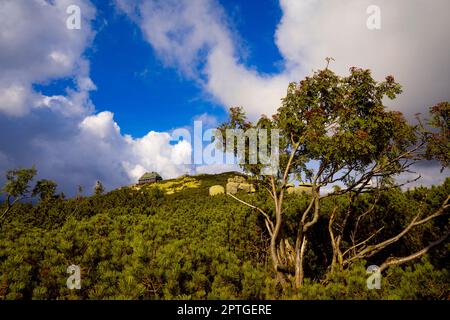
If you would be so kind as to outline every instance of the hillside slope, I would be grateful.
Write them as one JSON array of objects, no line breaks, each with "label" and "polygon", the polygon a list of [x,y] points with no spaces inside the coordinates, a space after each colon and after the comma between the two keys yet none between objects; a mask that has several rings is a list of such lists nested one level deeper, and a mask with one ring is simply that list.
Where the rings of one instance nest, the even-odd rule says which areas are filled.
[{"label": "hillside slope", "polygon": [[[199,182],[193,187],[186,186],[184,178],[161,182],[159,187],[169,184],[180,189],[172,194],[166,194],[154,185],[139,188],[125,187],[102,196],[73,199],[55,205],[40,204],[34,208],[24,205],[11,216],[7,228],[3,228],[0,249],[1,274],[0,283],[0,298],[12,299],[29,298],[92,298],[96,299],[113,298],[198,298],[260,298],[264,276],[256,261],[264,261],[265,254],[257,215],[223,195],[212,197],[208,195],[209,186],[223,184],[235,173],[216,175],[203,175],[191,177]],[[80,265],[82,272],[82,290],[70,290],[66,288],[66,269],[70,264]],[[259,276],[260,285],[256,287],[253,279]],[[27,209],[27,215],[18,214]],[[25,225],[29,230],[24,234]]]},{"label": "hillside slope", "polygon": [[[133,186],[121,188],[102,195],[65,200],[60,198],[40,202],[36,205],[21,204],[13,209],[0,230],[0,299],[251,299],[298,298],[318,299],[355,298],[361,299],[378,298],[426,298],[439,299],[448,298],[450,293],[448,243],[435,251],[426,259],[412,263],[406,268],[392,268],[385,277],[383,290],[367,290],[365,265],[358,265],[320,284],[329,261],[330,251],[327,238],[327,218],[329,207],[323,206],[323,217],[313,231],[307,254],[310,263],[304,267],[308,280],[298,293],[281,293],[275,285],[268,252],[269,239],[260,215],[254,210],[225,195],[209,196],[209,187],[218,184],[225,186],[228,179],[237,173],[226,173],[217,175],[202,175],[178,178],[139,188]],[[411,192],[391,191],[383,196],[377,209],[382,218],[373,222],[365,232],[370,234],[382,224],[384,228],[380,236],[389,236],[408,220],[404,208],[414,207],[417,200],[426,197],[430,208],[439,205],[440,199],[450,191],[450,178],[443,186]],[[296,235],[289,229],[297,223],[297,214],[309,202],[306,195],[286,195],[285,218],[288,226],[282,233],[288,240]],[[385,254],[398,256],[421,245],[422,239],[444,227],[446,222],[442,220],[435,225],[419,230],[416,236],[406,238]],[[259,206],[271,214],[271,203],[264,192],[251,194],[240,193],[239,197]],[[71,264],[81,268],[81,290],[69,290],[66,285],[69,275],[66,270]],[[368,264],[378,263],[383,257],[375,257]]]}]

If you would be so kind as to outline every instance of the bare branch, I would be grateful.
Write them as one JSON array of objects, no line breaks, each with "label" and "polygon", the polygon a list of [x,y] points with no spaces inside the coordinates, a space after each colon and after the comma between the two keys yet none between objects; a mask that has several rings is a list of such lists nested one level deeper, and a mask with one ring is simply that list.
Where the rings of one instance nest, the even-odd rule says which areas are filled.
[{"label": "bare branch", "polygon": [[283,177],[283,188],[286,183],[290,168],[296,152],[298,149],[300,145],[300,142],[296,142],[298,143],[295,143],[294,148],[292,151],[287,164],[285,170]]},{"label": "bare branch", "polygon": [[361,242],[355,245],[354,245],[346,250],[343,254],[343,256],[345,255],[352,250],[357,248],[358,247],[359,247],[366,243],[371,239],[377,235],[380,231],[384,229],[384,226],[383,226],[370,236],[368,238]]},{"label": "bare branch", "polygon": [[370,207],[370,208],[360,215],[358,217],[353,231],[351,235],[353,246],[355,246],[356,235],[358,231],[359,224],[362,218],[371,213],[375,208],[381,196],[380,192],[376,197],[373,203]]},{"label": "bare branch", "polygon": [[6,215],[18,201],[25,199],[25,197],[16,197],[11,204],[10,200],[11,202],[11,195],[8,195],[7,200],[6,202],[7,206],[5,210],[0,217],[0,221],[3,220]]},{"label": "bare branch", "polygon": [[391,266],[398,265],[408,262],[417,258],[425,254],[432,248],[438,245],[447,239],[447,238],[450,234],[449,232],[442,237],[435,241],[431,243],[427,246],[421,250],[414,253],[410,255],[405,257],[397,258],[392,257],[387,259],[380,267],[380,272],[384,271],[386,269]]},{"label": "bare branch", "polygon": [[303,227],[303,231],[305,232],[313,225],[318,221],[320,211],[319,204],[319,196],[314,196],[314,193],[317,191],[313,191],[314,207],[314,212],[313,219],[305,224]]},{"label": "bare branch", "polygon": [[[399,172],[403,172],[415,162],[410,159],[418,149],[419,150],[424,144],[424,141],[412,148],[413,149],[408,150],[394,158],[389,160],[386,164],[380,166],[376,162],[370,170],[363,174],[351,185],[345,189],[337,191],[321,196],[321,198],[325,198],[338,195],[344,194],[357,189],[357,193],[361,193],[373,177],[386,175],[387,174],[391,175]],[[402,158],[406,162],[402,164],[400,169],[391,168],[394,164],[402,160]],[[352,170],[350,167],[345,176],[348,176]],[[332,181],[338,181],[344,179],[341,177]],[[416,181],[419,177],[409,182]]]},{"label": "bare branch", "polygon": [[377,253],[389,245],[398,241],[414,227],[420,225],[424,224],[432,219],[445,214],[444,210],[450,206],[448,203],[450,200],[450,195],[449,195],[439,209],[435,212],[429,216],[421,220],[418,220],[420,213],[416,215],[414,219],[399,233],[395,236],[380,243],[366,247],[366,248],[360,251],[353,257],[345,261],[346,265],[347,264],[357,259],[366,257],[370,257]]}]

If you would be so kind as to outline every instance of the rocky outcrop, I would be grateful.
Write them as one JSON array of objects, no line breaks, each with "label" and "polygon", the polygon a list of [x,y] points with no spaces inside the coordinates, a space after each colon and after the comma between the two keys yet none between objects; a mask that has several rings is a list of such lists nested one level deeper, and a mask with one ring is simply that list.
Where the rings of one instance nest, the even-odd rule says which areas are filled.
[{"label": "rocky outcrop", "polygon": [[241,183],[240,185],[239,183],[238,189],[243,191],[249,193],[255,192],[255,188],[254,188],[253,184],[245,183]]},{"label": "rocky outcrop", "polygon": [[247,182],[245,177],[239,176],[235,176],[231,178],[228,178],[228,182],[235,183],[245,183]]},{"label": "rocky outcrop", "polygon": [[238,191],[239,183],[232,182],[228,182],[226,185],[226,192],[232,194],[236,194]]},{"label": "rocky outcrop", "polygon": [[212,196],[218,195],[220,194],[224,194],[225,192],[225,188],[223,186],[219,185],[215,185],[209,188],[209,195]]},{"label": "rocky outcrop", "polygon": [[312,190],[311,187],[305,186],[300,186],[296,187],[292,186],[290,186],[286,189],[288,194],[294,194],[298,195],[303,193],[310,194]]},{"label": "rocky outcrop", "polygon": [[255,188],[254,188],[253,184],[248,183],[244,177],[240,176],[236,176],[228,179],[228,183],[226,185],[226,192],[231,194],[235,194],[239,191],[243,191],[248,193],[255,192]]}]

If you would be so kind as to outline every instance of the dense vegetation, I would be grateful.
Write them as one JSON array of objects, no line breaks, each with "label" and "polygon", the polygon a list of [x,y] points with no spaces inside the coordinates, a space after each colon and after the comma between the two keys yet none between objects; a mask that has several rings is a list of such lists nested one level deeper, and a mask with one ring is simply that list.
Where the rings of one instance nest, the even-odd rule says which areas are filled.
[{"label": "dense vegetation", "polygon": [[[339,298],[450,299],[449,254],[450,245],[445,243],[437,247],[423,258],[399,267],[390,268],[383,274],[381,290],[368,290],[366,286],[366,267],[370,264],[379,264],[389,255],[402,256],[426,244],[433,235],[441,233],[449,221],[444,216],[418,229],[379,255],[326,278],[332,252],[326,230],[330,204],[325,204],[323,218],[314,227],[306,255],[311,262],[306,267],[306,282],[300,290],[281,290],[274,280],[268,249],[269,239],[261,214],[225,195],[208,196],[209,187],[216,184],[225,184],[227,178],[235,174],[193,176],[199,187],[183,189],[168,196],[161,188],[149,187],[138,190],[126,187],[104,194],[66,200],[58,196],[44,197],[36,204],[16,203],[3,222],[0,235],[0,299],[166,299],[181,298],[204,299],[255,299],[290,298],[316,299]],[[417,210],[435,210],[450,191],[450,178],[444,185],[430,189],[422,188],[404,192],[397,190],[383,193],[362,232],[368,236],[381,226],[385,226],[379,237],[384,238],[394,234],[408,222]],[[287,195],[286,204],[288,221],[307,204],[309,195]],[[70,290],[66,287],[67,267],[72,264],[81,266],[81,290]],[[270,211],[271,204],[259,193],[238,195],[243,199],[256,203]],[[356,210],[363,210],[370,202],[372,195],[367,195],[354,205]],[[338,200],[344,210],[348,199],[344,196]],[[285,233],[291,232],[288,222]]]}]

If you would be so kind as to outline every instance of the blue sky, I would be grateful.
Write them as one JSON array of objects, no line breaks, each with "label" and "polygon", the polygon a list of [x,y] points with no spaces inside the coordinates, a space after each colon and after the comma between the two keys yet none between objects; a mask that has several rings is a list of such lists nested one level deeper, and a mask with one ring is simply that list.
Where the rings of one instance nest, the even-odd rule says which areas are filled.
[{"label": "blue sky", "polygon": [[[55,180],[68,195],[73,194],[80,184],[87,189],[100,179],[108,189],[132,183],[145,171],[159,171],[166,179],[186,173],[229,171],[237,167],[218,164],[202,164],[194,169],[184,162],[192,156],[192,145],[186,142],[174,143],[169,134],[173,129],[186,128],[192,129],[194,120],[202,120],[206,127],[213,127],[226,120],[228,107],[243,106],[250,120],[275,113],[290,81],[298,81],[325,65],[325,57],[333,57],[332,70],[344,76],[352,66],[372,69],[374,77],[379,80],[391,74],[404,86],[404,93],[396,100],[388,103],[388,107],[401,111],[411,120],[417,112],[425,113],[430,105],[450,99],[450,44],[447,40],[450,21],[447,16],[450,6],[448,0],[423,1],[419,0],[351,0],[339,1],[317,0],[267,0],[263,1],[183,0],[0,0],[0,137],[0,172],[15,167],[37,165],[39,176]],[[381,28],[373,31],[367,28],[367,8],[371,5],[380,6]],[[423,184],[439,183],[444,177],[434,165],[422,165]],[[81,30],[66,28],[67,10],[73,4],[80,8]],[[425,60],[422,48],[428,48]]]},{"label": "blue sky", "polygon": [[[226,107],[217,102],[198,85],[173,68],[165,66],[154,53],[151,47],[145,40],[140,28],[125,15],[117,10],[112,1],[93,1],[97,10],[97,15],[93,24],[97,30],[92,46],[84,52],[90,63],[90,77],[98,89],[90,94],[97,111],[112,111],[123,132],[136,137],[144,136],[150,130],[167,131],[190,124],[197,116],[206,113],[217,118],[219,122],[226,121]],[[246,66],[267,74],[277,74],[283,67],[283,59],[274,42],[274,31],[281,17],[281,10],[277,1],[254,1],[220,1],[227,16],[231,27],[238,36],[241,54],[240,61]],[[66,88],[75,86],[71,79],[59,79],[48,84],[35,85],[36,89],[48,95],[63,93]]]},{"label": "blue sky", "polygon": [[128,17],[121,13],[117,13],[115,8],[101,0],[102,6],[98,6],[100,23],[107,21],[97,35],[93,45],[94,49],[90,54],[91,68],[91,77],[99,90],[92,93],[92,100],[99,110],[112,110],[123,131],[134,136],[144,136],[149,130],[166,131],[188,124],[194,116],[215,109],[216,113],[223,110],[206,100],[197,84],[185,79],[174,69],[165,67],[153,54],[152,49],[149,44],[144,41],[141,31]]}]

